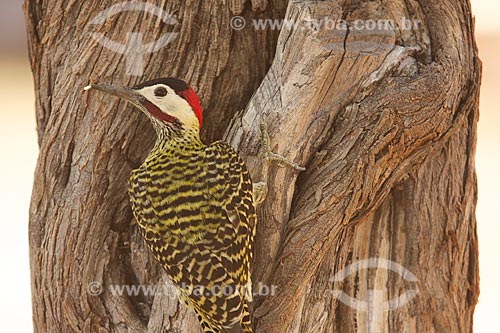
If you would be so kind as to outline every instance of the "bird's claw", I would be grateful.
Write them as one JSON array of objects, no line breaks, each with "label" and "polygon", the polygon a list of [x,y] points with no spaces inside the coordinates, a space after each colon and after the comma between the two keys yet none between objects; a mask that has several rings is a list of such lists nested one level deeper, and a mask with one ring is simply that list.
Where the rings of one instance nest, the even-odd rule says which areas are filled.
[{"label": "bird's claw", "polygon": [[268,162],[275,162],[282,166],[287,166],[300,171],[304,171],[307,169],[292,161],[281,155],[275,153],[271,151],[269,141],[270,141],[267,129],[267,125],[263,120],[260,125],[261,135],[261,142],[262,148],[261,153],[264,160]]},{"label": "bird's claw", "polygon": [[260,155],[263,161],[262,173],[261,177],[261,181],[253,185],[253,190],[255,203],[259,204],[259,203],[263,202],[267,194],[268,169],[271,162],[275,162],[282,166],[287,166],[292,168],[296,170],[303,171],[307,169],[281,155],[275,153],[271,151],[269,141],[270,141],[267,129],[267,124],[263,121],[260,126],[261,134],[261,148]]}]

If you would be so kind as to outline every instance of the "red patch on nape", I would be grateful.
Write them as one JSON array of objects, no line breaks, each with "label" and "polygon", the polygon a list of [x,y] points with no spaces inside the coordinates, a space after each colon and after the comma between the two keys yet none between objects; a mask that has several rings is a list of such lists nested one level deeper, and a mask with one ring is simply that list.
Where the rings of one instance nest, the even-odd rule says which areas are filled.
[{"label": "red patch on nape", "polygon": [[176,118],[167,114],[163,112],[154,104],[145,98],[142,104],[143,104],[151,115],[160,120],[163,121],[173,123],[176,119]]},{"label": "red patch on nape", "polygon": [[186,100],[190,105],[197,118],[199,123],[199,127],[201,128],[202,124],[202,109],[199,102],[198,98],[192,88],[188,86],[187,90],[180,91],[176,93]]}]

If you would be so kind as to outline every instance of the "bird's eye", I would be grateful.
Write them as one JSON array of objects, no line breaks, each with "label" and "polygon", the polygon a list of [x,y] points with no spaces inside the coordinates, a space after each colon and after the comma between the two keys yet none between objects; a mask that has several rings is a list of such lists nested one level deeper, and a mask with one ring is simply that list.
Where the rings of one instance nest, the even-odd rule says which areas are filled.
[{"label": "bird's eye", "polygon": [[159,87],[154,90],[154,95],[158,97],[162,97],[167,95],[167,90],[163,87]]}]

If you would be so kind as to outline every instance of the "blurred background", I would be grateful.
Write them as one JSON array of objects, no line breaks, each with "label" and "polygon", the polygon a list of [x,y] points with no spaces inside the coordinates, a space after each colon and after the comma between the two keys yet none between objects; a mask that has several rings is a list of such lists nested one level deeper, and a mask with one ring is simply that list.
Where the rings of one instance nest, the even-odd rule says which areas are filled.
[{"label": "blurred background", "polygon": [[[35,124],[34,97],[32,79],[27,57],[26,40],[21,0],[1,1],[0,8],[0,151],[3,160],[0,170],[0,245],[0,263],[3,270],[0,281],[3,288],[0,316],[0,332],[32,332],[31,315],[30,282],[28,251],[28,211],[34,171],[38,151]],[[476,332],[493,332],[497,326],[498,315],[500,308],[500,261],[498,257],[500,246],[500,215],[496,209],[500,203],[500,114],[495,111],[500,102],[500,64],[498,60],[500,45],[500,20],[495,16],[500,14],[500,2],[496,0],[471,0],[476,19],[476,33],[480,56],[483,62],[483,75],[476,161],[479,186],[479,199],[477,207],[480,259],[481,292],[478,305],[476,309],[474,326]]]}]

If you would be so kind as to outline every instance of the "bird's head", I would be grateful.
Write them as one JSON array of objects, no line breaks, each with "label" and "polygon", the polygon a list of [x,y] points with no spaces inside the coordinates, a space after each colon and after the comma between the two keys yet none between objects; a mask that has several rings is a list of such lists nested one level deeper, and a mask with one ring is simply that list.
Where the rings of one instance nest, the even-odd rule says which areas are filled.
[{"label": "bird's head", "polygon": [[131,103],[143,112],[152,120],[153,124],[156,129],[167,129],[175,127],[181,127],[185,130],[190,130],[198,132],[202,124],[202,110],[198,99],[192,88],[185,82],[179,79],[173,78],[161,78],[148,81],[131,88],[127,87],[116,86],[97,84],[92,84],[86,87],[85,90],[94,89],[119,97]]}]

